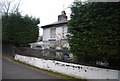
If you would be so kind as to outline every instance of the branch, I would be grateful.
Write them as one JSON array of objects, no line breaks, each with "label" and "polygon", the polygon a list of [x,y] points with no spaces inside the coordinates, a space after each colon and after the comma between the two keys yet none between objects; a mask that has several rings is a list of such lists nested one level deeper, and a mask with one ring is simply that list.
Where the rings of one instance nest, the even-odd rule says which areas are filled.
[{"label": "branch", "polygon": [[6,13],[7,13],[8,15],[9,11],[11,5],[11,2],[9,2],[8,5]]},{"label": "branch", "polygon": [[19,11],[19,8],[21,0],[20,0],[16,6],[15,4],[12,10],[12,13],[15,13]]},{"label": "branch", "polygon": [[[16,0],[0,0],[0,5],[2,12],[7,14],[12,13],[18,12],[21,0],[20,0],[17,2],[14,1]],[[16,4],[17,4],[17,5],[16,6]]]}]

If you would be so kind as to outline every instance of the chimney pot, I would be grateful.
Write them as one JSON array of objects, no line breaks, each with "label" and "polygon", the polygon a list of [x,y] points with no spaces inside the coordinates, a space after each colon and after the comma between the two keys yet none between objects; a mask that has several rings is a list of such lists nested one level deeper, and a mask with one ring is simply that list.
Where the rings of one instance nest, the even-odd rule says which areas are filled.
[{"label": "chimney pot", "polygon": [[59,14],[58,17],[58,21],[65,20],[67,20],[66,12],[64,11],[62,11],[60,16]]}]

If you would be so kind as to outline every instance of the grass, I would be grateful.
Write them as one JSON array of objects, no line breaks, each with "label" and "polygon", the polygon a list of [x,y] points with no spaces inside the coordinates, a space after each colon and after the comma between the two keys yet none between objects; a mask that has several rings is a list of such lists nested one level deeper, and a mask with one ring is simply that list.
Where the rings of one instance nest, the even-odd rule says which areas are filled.
[{"label": "grass", "polygon": [[31,69],[34,70],[45,73],[49,74],[47,75],[55,76],[61,79],[65,79],[69,81],[88,81],[86,79],[82,79],[71,76],[70,76],[56,72],[49,70],[43,69],[33,66],[29,64],[24,63],[9,57],[10,56],[5,56],[4,54],[3,58],[8,60],[9,61],[13,62],[14,63],[19,64],[26,67]]}]

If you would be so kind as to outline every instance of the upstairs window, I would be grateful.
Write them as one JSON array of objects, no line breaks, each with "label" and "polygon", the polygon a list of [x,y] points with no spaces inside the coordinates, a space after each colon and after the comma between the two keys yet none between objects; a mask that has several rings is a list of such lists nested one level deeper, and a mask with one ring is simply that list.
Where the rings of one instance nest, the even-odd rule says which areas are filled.
[{"label": "upstairs window", "polygon": [[52,38],[56,38],[56,28],[52,28],[50,31],[50,37]]}]

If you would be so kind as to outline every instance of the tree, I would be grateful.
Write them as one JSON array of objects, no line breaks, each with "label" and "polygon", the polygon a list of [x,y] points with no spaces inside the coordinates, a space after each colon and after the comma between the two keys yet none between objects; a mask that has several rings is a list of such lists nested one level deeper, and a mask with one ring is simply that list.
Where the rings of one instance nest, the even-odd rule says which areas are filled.
[{"label": "tree", "polygon": [[79,2],[75,2],[71,8],[72,12],[71,17],[71,19],[68,26],[68,31],[72,34],[74,35],[70,36],[69,37],[69,41],[71,49],[71,51],[79,57],[79,61],[90,62],[94,62],[98,60],[101,61],[108,61],[110,65],[119,65],[120,63],[120,53],[119,49],[120,49],[119,45],[120,37],[120,14],[120,2],[116,3],[87,3],[83,4]]},{"label": "tree", "polygon": [[2,30],[3,28],[2,32],[3,42],[8,43],[15,44],[13,45],[20,46],[27,46],[28,44],[29,43],[37,41],[38,36],[39,32],[38,26],[36,26],[40,23],[39,19],[30,17],[26,15],[27,16],[21,16],[21,14],[19,13],[15,13],[17,14],[10,13],[12,14],[6,15],[7,14],[3,15],[2,20],[2,26],[3,24]]},{"label": "tree", "polygon": [[20,1],[22,0],[0,0],[0,9],[1,11],[0,12],[4,14],[15,13],[19,12]]}]

